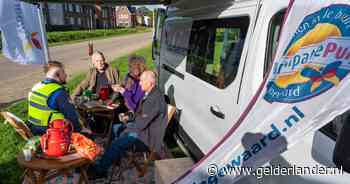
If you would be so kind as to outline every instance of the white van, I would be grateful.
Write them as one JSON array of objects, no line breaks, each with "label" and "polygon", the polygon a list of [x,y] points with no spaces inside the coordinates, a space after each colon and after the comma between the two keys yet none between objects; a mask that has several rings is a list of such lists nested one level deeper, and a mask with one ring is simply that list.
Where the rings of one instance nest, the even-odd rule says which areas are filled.
[{"label": "white van", "polygon": [[[177,107],[176,120],[173,132],[181,148],[196,161],[209,151],[211,147],[217,143],[236,122],[259,87],[271,64],[276,50],[284,14],[290,0],[190,0],[181,0],[169,5],[166,11],[158,11],[155,23],[155,30],[153,46],[153,57],[159,73],[159,86],[170,103]],[[286,152],[270,163],[275,162],[279,164],[308,166],[318,164],[334,168],[332,158],[335,141],[344,118],[343,116],[325,126],[314,134],[307,137],[291,151]],[[292,183],[310,183],[311,180],[315,183],[349,183],[349,177],[325,177],[317,182],[313,179],[308,180],[307,177],[291,179]],[[286,178],[281,177],[281,181],[277,179],[272,180],[266,179],[265,183],[278,183]]]}]

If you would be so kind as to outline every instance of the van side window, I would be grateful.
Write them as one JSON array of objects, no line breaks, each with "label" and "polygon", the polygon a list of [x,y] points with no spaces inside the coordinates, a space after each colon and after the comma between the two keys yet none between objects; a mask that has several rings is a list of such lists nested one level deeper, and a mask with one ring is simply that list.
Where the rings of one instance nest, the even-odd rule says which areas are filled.
[{"label": "van side window", "polygon": [[199,78],[217,87],[222,89],[228,86],[235,79],[238,69],[245,40],[249,24],[249,17],[238,17],[240,18],[217,19],[193,21],[188,52],[186,71]]},{"label": "van side window", "polygon": [[269,67],[272,65],[274,57],[275,56],[279,40],[279,35],[280,35],[283,22],[283,18],[286,10],[284,9],[274,15],[271,20],[269,26],[267,44],[267,49],[265,58],[264,71],[264,78],[268,73]]},{"label": "van side window", "polygon": [[189,38],[190,33],[191,29],[191,21],[185,19],[181,20],[167,21],[164,26],[164,31],[163,29],[165,44],[167,51],[176,53],[185,56],[187,53]]}]

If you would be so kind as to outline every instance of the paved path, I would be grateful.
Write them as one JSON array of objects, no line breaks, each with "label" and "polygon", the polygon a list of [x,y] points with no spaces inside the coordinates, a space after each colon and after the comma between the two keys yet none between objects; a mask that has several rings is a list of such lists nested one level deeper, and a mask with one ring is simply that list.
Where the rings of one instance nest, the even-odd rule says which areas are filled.
[{"label": "paved path", "polygon": [[[11,62],[3,56],[0,56],[0,108],[19,100],[25,98],[28,92],[35,83],[41,80],[44,76],[42,67],[38,65],[21,65]],[[101,51],[105,54],[108,62],[115,58],[119,57],[151,44],[152,33],[141,33],[139,34],[122,36],[94,41],[94,48]],[[81,43],[52,47],[50,48],[51,58],[59,61],[64,62],[67,73],[70,77],[74,74],[88,70],[90,63],[90,59],[88,55],[88,49],[87,42],[81,42]]]}]

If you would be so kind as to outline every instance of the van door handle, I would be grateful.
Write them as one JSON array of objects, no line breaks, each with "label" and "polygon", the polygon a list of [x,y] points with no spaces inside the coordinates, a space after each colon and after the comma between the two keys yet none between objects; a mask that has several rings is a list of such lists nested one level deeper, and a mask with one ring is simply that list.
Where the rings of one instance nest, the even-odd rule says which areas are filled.
[{"label": "van door handle", "polygon": [[211,106],[210,109],[211,113],[218,117],[218,118],[225,119],[225,114],[219,110],[220,109],[216,106]]}]

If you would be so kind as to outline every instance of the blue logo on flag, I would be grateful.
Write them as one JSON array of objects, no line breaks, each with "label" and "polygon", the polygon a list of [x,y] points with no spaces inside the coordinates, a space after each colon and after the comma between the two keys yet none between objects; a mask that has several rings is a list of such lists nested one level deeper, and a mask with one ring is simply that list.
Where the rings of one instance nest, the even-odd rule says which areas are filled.
[{"label": "blue logo on flag", "polygon": [[346,5],[339,4],[326,7],[305,17],[299,26],[283,53],[283,56],[276,61],[272,70],[272,74],[268,82],[264,99],[269,102],[292,103],[301,102],[321,94],[326,91],[337,85],[346,77],[350,70],[350,6]]}]

